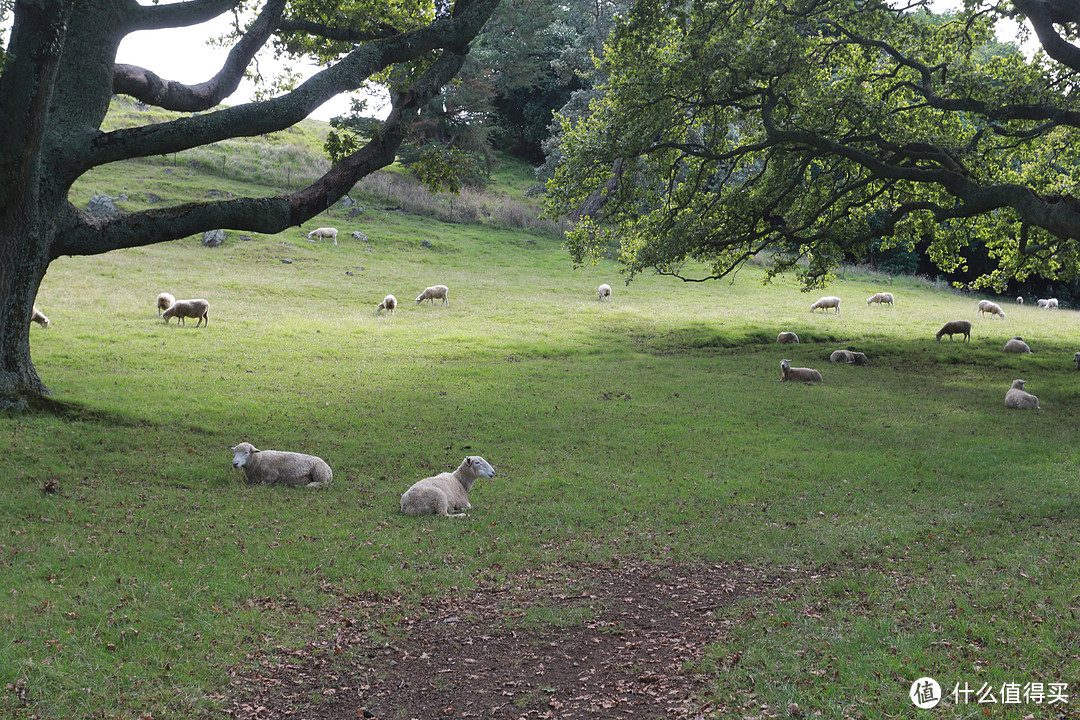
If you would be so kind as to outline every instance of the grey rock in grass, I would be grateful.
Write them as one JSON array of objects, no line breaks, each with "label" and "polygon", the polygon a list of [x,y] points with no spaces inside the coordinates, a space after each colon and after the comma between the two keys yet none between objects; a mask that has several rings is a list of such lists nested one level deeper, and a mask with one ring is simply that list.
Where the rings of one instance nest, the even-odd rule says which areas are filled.
[{"label": "grey rock in grass", "polygon": [[224,230],[219,229],[215,230],[207,231],[202,234],[202,246],[213,248],[222,245],[226,238],[226,234]]},{"label": "grey rock in grass", "polygon": [[98,194],[91,197],[88,202],[87,207],[87,211],[92,215],[99,217],[104,217],[114,215],[118,212],[113,198],[107,195]]}]

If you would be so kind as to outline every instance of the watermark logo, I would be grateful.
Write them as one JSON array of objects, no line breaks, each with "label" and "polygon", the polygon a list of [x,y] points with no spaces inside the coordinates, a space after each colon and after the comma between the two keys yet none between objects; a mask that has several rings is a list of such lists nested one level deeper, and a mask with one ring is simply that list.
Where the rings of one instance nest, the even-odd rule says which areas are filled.
[{"label": "watermark logo", "polygon": [[913,682],[910,688],[909,695],[913,704],[920,709],[930,709],[936,707],[942,699],[941,688],[938,682],[930,677],[921,677]]}]

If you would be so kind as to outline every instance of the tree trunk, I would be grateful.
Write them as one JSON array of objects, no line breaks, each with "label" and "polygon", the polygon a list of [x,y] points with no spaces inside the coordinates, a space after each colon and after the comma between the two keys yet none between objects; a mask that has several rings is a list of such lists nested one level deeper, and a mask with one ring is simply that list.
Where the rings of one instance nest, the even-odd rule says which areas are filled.
[{"label": "tree trunk", "polygon": [[36,295],[48,264],[47,252],[43,252],[42,242],[27,240],[27,231],[4,228],[0,230],[0,410],[22,409],[40,399],[48,390],[37,374],[31,359],[29,339],[30,319]]}]

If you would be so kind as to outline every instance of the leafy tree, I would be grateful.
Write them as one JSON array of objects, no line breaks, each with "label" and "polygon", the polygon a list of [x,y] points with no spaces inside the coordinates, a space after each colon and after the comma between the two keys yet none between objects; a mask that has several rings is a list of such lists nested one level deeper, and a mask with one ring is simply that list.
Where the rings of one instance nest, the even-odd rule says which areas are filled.
[{"label": "leafy tree", "polygon": [[[33,301],[50,262],[61,255],[86,255],[166,241],[217,228],[275,233],[306,221],[339,199],[359,178],[391,162],[413,118],[462,67],[470,44],[497,5],[499,0],[329,0],[183,0],[177,3],[140,5],[126,0],[5,0],[0,7],[11,10],[11,26],[0,81],[0,406],[19,407],[41,399],[46,390],[31,362],[28,327]],[[403,79],[395,84],[390,114],[367,143],[341,157],[327,173],[307,187],[285,196],[238,198],[123,214],[105,219],[92,217],[69,202],[68,193],[75,179],[92,168],[120,160],[166,154],[239,136],[253,136],[289,128],[331,97],[360,87],[368,78],[385,76],[391,67]],[[213,78],[194,86],[159,78],[147,69],[115,63],[116,48],[131,32],[195,25],[228,12],[237,16],[235,41],[226,63]],[[213,109],[234,90],[259,49],[269,44],[279,53],[316,56],[326,67],[310,79],[280,96],[225,109]],[[168,122],[104,132],[100,127],[113,93],[126,94],[146,104],[191,114]]]},{"label": "leafy tree", "polygon": [[[937,266],[947,271],[964,265],[969,247],[982,246],[995,265],[977,284],[1001,288],[1011,279],[1076,277],[1080,264],[1080,201],[1072,195],[1080,151],[1076,82],[1080,64],[1080,4],[1061,0],[967,0],[965,12],[950,18],[931,18],[920,0],[905,7],[879,0],[670,0],[638,2],[609,39],[600,69],[607,79],[581,119],[563,121],[558,167],[549,185],[549,212],[576,220],[566,240],[575,263],[595,258],[615,239],[629,279],[646,268],[692,281],[722,277],[759,252],[776,255],[774,273],[795,269],[807,288],[825,284],[842,257],[863,256],[877,239],[907,250],[923,247]],[[1029,18],[1047,55],[1030,59],[995,42],[994,26],[1002,17],[1021,15]],[[705,272],[686,271],[690,262],[705,263]]]}]

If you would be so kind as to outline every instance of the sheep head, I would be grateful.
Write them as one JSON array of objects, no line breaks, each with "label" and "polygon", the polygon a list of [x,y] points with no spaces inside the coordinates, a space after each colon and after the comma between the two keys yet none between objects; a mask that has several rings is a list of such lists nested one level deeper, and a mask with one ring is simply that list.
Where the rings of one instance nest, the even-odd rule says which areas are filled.
[{"label": "sheep head", "polygon": [[260,452],[259,449],[252,445],[251,443],[243,442],[232,448],[234,452],[234,458],[232,464],[234,468],[243,468],[254,454]]}]

